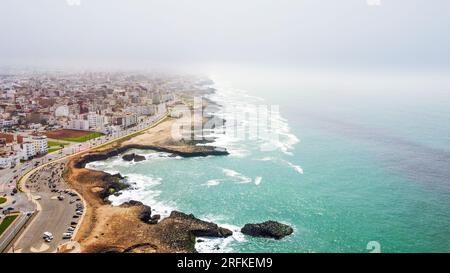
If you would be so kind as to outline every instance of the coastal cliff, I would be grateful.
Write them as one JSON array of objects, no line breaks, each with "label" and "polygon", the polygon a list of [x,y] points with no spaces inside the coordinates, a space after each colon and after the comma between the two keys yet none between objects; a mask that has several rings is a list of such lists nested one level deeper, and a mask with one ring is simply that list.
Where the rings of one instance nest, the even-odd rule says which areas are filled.
[{"label": "coastal cliff", "polygon": [[151,150],[168,153],[183,157],[223,156],[229,154],[226,150],[212,146],[188,144],[184,142],[175,142],[170,137],[170,129],[174,119],[168,119],[163,122],[141,134],[120,142],[116,142],[75,157],[69,162],[65,177],[69,184],[82,195],[87,205],[87,209],[79,230],[74,239],[80,243],[82,252],[196,252],[195,247],[196,237],[225,237],[230,236],[232,232],[215,224],[198,219],[192,215],[174,211],[166,218],[159,221],[160,215],[152,215],[151,208],[137,201],[128,202],[120,206],[112,206],[108,200],[108,196],[118,193],[128,186],[120,174],[113,175],[103,172],[84,168],[89,163],[121,155],[131,149]]}]

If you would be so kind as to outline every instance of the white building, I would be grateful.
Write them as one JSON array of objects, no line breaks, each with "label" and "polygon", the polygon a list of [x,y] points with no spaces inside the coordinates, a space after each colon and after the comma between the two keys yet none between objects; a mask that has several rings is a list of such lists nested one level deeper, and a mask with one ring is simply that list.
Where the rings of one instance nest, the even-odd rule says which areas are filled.
[{"label": "white building", "polygon": [[156,106],[154,105],[140,105],[136,106],[130,106],[125,108],[123,112],[135,114],[139,116],[143,116],[141,115],[147,116],[154,115],[156,111]]},{"label": "white building", "polygon": [[0,169],[2,169],[9,168],[14,166],[20,162],[20,158],[18,154],[12,152],[10,153],[0,154]]},{"label": "white building", "polygon": [[27,160],[35,156],[36,154],[35,144],[31,141],[26,141],[22,143],[22,158],[23,160]]},{"label": "white building", "polygon": [[123,127],[126,128],[130,126],[135,125],[137,122],[137,115],[133,114],[128,114],[123,117]]},{"label": "white building", "polygon": [[35,146],[35,150],[37,154],[44,154],[48,153],[48,141],[46,136],[36,136],[32,138],[32,140]]},{"label": "white building", "polygon": [[91,129],[98,130],[103,130],[104,127],[106,123],[106,117],[102,115],[98,114],[94,112],[90,112],[92,113],[89,113],[87,117],[88,117],[89,126]]},{"label": "white building", "polygon": [[73,119],[75,120],[70,120],[67,128],[69,129],[78,130],[89,130],[89,122],[88,120],[78,119]]}]

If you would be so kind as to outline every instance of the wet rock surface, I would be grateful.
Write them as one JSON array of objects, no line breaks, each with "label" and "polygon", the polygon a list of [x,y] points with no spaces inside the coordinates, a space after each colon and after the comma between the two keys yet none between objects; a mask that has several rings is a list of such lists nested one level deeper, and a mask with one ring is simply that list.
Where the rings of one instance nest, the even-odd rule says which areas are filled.
[{"label": "wet rock surface", "polygon": [[277,239],[281,239],[293,233],[293,229],[289,226],[275,221],[266,221],[266,222],[254,224],[246,224],[241,230],[242,233],[248,235],[255,237],[265,237]]},{"label": "wet rock surface", "polygon": [[140,155],[133,153],[131,154],[127,154],[123,156],[122,157],[123,160],[128,161],[140,162],[146,160],[145,156]]}]

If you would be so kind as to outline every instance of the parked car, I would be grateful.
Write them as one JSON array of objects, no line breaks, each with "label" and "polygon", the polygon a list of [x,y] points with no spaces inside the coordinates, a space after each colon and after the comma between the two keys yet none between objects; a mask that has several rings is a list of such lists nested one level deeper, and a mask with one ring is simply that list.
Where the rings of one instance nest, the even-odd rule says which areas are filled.
[{"label": "parked car", "polygon": [[48,232],[44,232],[44,236],[43,237],[46,242],[50,242],[54,238],[52,233]]}]

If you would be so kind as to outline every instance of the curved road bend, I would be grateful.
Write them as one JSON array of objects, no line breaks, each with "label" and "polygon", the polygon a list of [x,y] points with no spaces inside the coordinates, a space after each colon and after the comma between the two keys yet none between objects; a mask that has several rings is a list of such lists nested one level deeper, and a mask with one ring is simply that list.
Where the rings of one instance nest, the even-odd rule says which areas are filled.
[{"label": "curved road bend", "polygon": [[[79,218],[72,218],[75,213],[75,204],[81,202],[77,201],[70,204],[70,201],[74,201],[78,196],[73,197],[67,194],[63,194],[64,198],[63,202],[57,199],[58,193],[51,192],[46,185],[48,181],[50,172],[46,175],[45,168],[50,167],[56,163],[60,163],[72,157],[79,155],[88,151],[117,141],[138,133],[141,133],[159,124],[168,117],[168,113],[149,122],[145,124],[143,129],[134,130],[130,129],[124,132],[128,133],[114,139],[73,154],[64,156],[47,163],[41,165],[29,171],[18,180],[18,188],[27,193],[32,201],[38,206],[37,214],[19,237],[14,242],[8,252],[55,252],[59,245],[68,241],[62,239],[62,235],[67,229],[72,221],[78,222]],[[22,186],[34,174],[38,174],[40,178],[34,180],[41,180],[36,184],[40,184],[40,188],[33,192]],[[53,234],[54,238],[50,243],[45,243],[43,239],[43,232],[48,231]],[[58,189],[64,189],[69,187],[62,180],[60,185],[58,185]],[[84,204],[84,200],[80,201]]]}]

